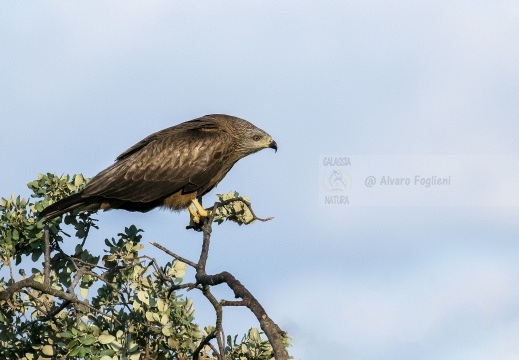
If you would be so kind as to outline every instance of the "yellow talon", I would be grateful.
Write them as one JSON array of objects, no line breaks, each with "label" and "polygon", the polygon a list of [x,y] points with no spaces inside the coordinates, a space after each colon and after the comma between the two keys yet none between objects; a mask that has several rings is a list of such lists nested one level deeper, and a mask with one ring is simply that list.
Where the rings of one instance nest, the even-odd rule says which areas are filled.
[{"label": "yellow talon", "polygon": [[198,199],[193,199],[192,202],[198,212],[199,215],[203,217],[208,217],[210,213],[211,212],[206,211],[200,204],[197,200]]},{"label": "yellow talon", "polygon": [[200,216],[204,217],[208,217],[210,213],[204,209],[196,199],[193,199],[192,202],[193,208],[190,204],[188,207],[189,212],[192,220],[193,220],[193,222],[198,224],[200,221]]},{"label": "yellow talon", "polygon": [[198,214],[196,213],[195,208],[194,210],[190,204],[188,207],[188,210],[190,214],[191,219],[193,222],[198,224],[200,222],[200,218]]}]

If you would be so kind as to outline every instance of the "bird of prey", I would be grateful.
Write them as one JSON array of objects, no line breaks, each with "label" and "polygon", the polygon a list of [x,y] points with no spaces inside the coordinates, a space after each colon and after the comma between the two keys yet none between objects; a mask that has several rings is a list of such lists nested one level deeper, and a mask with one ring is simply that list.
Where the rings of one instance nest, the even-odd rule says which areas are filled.
[{"label": "bird of prey", "polygon": [[48,206],[40,213],[40,217],[49,220],[75,209],[86,211],[116,209],[145,212],[157,207],[164,207],[179,210],[187,208],[195,222],[199,222],[199,217],[208,215],[197,200],[217,185],[238,160],[265,148],[271,148],[277,151],[277,144],[267,133],[245,120],[228,115],[216,114],[205,116],[179,124],[152,134],[128,149],[118,156],[113,164],[95,176],[81,192],[74,194]]}]

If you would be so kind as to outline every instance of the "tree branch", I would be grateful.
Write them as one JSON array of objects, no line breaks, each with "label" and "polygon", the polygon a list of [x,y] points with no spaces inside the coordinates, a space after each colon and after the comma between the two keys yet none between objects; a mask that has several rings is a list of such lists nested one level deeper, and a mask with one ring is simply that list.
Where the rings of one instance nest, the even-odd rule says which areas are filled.
[{"label": "tree branch", "polygon": [[[222,324],[222,306],[247,306],[256,317],[273,350],[275,360],[288,360],[289,356],[284,344],[285,334],[267,314],[265,310],[255,297],[250,293],[246,287],[231,274],[226,271],[211,275],[206,273],[206,265],[208,260],[213,221],[218,208],[237,201],[242,202],[249,210],[252,215],[252,219],[242,223],[247,224],[255,220],[264,221],[272,220],[272,217],[263,219],[256,216],[249,202],[240,197],[214,203],[209,217],[202,217],[197,229],[203,231],[203,237],[200,255],[197,263],[184,258],[172,252],[166,248],[154,242],[149,243],[176,259],[196,269],[196,283],[191,283],[176,285],[165,274],[154,258],[146,256],[141,257],[151,260],[146,269],[151,266],[155,269],[157,276],[172,284],[171,289],[199,289],[213,306],[216,313],[216,328],[202,340],[192,354],[194,360],[199,359],[201,353],[205,346],[209,346],[220,360],[225,359],[225,337]],[[44,259],[43,282],[38,282],[34,280],[36,274],[28,278],[14,283],[6,289],[0,292],[0,300],[8,301],[18,292],[26,288],[31,288],[40,292],[63,300],[61,304],[53,309],[50,305],[37,311],[46,315],[27,323],[20,330],[40,321],[46,321],[52,319],[70,304],[82,306],[110,318],[118,324],[123,325],[114,316],[100,311],[84,301],[79,300],[74,291],[84,275],[88,274],[106,283],[116,290],[105,278],[109,274],[130,267],[107,268],[78,259],[65,254],[56,242],[56,248],[65,258],[72,263],[76,271],[75,275],[66,291],[57,290],[51,286],[51,260],[50,256],[51,248],[49,232],[49,228],[46,226],[44,234],[45,255]],[[226,283],[239,301],[217,300],[211,292],[209,287]],[[218,351],[210,342],[216,338],[218,345]],[[94,272],[95,268],[106,270],[99,275]],[[87,226],[87,234],[91,226]],[[145,348],[148,356],[149,348]],[[81,313],[85,312],[82,308]]]},{"label": "tree branch", "polygon": [[[276,360],[285,360],[289,359],[289,355],[283,343],[283,337],[285,334],[273,320],[269,317],[264,309],[254,296],[231,274],[225,271],[214,275],[208,275],[206,272],[206,266],[209,253],[212,225],[217,209],[233,202],[240,201],[244,203],[249,209],[253,217],[247,224],[255,220],[266,221],[273,219],[272,217],[263,219],[256,216],[249,202],[241,197],[237,197],[219,202],[215,202],[212,208],[205,209],[211,212],[209,217],[202,217],[197,229],[203,231],[203,238],[202,247],[198,263],[195,263],[177,255],[160,245],[153,242],[151,244],[162,250],[174,258],[196,268],[196,285],[202,285],[202,291],[215,308],[217,319],[216,327],[214,332],[214,338],[217,338],[221,355],[222,353],[223,344],[221,339],[218,335],[221,328],[221,322],[222,306],[247,306],[259,321],[261,328],[266,335],[273,349]],[[233,291],[236,298],[241,298],[241,301],[231,301],[221,300],[219,303],[209,291],[209,286],[218,285],[225,282]],[[206,344],[213,338],[208,336],[201,343],[195,357],[195,352],[192,358],[197,359],[202,348]],[[193,284],[177,285],[174,289],[179,289],[185,287],[194,288]]]},{"label": "tree branch", "polygon": [[15,283],[3,291],[0,292],[0,300],[7,300],[12,297],[15,292],[18,292],[22,289],[28,287],[39,291],[62,299],[71,301],[75,303],[78,297],[74,294],[67,293],[53,288],[43,283],[38,282],[34,280],[35,274],[26,279],[21,280]]},{"label": "tree branch", "polygon": [[150,241],[150,244],[156,247],[165,252],[169,255],[178,260],[196,269],[197,266],[198,265],[193,262],[186,259],[172,252],[166,248],[159,244],[154,242]]},{"label": "tree branch", "polygon": [[[236,298],[243,298],[243,304],[251,310],[259,322],[261,328],[267,337],[273,349],[276,360],[285,360],[290,358],[284,345],[283,340],[284,333],[274,321],[269,317],[264,309],[252,294],[231,274],[227,272],[223,272],[215,275],[207,275],[205,269],[209,251],[210,237],[212,230],[212,223],[217,208],[235,200],[234,198],[229,200],[215,203],[212,209],[211,214],[208,218],[204,218],[201,228],[203,232],[203,240],[202,249],[199,261],[196,268],[196,279],[199,284],[212,286],[220,284],[225,282],[233,291]],[[249,202],[240,198],[235,198],[244,202],[249,208],[254,216]],[[267,219],[261,221],[267,221]]]},{"label": "tree branch", "polygon": [[[215,329],[206,337],[203,339],[194,351],[193,354],[193,360],[198,360],[199,358],[199,354],[200,352],[205,346],[210,344],[210,341],[216,337],[215,332],[216,334],[216,329]],[[217,354],[217,358],[220,360],[221,360],[221,355],[219,354]]]},{"label": "tree branch", "polygon": [[43,322],[51,319],[64,309],[72,302],[68,300],[64,300],[61,305],[46,315],[45,317],[36,319],[32,321],[21,326],[20,325],[19,331],[21,331],[37,322]]},{"label": "tree branch", "polygon": [[216,321],[215,334],[217,341],[219,349],[219,355],[220,353],[219,360],[224,354],[224,337],[222,323],[222,307],[210,291],[210,287],[206,285],[203,288],[202,292],[204,295],[214,307],[216,314]]},{"label": "tree branch", "polygon": [[49,228],[47,224],[46,224],[44,228],[44,241],[45,249],[44,256],[44,283],[49,286],[50,284],[50,245],[49,232]]},{"label": "tree branch", "polygon": [[214,286],[225,282],[233,291],[236,298],[240,298],[244,300],[238,305],[243,305],[248,307],[258,320],[262,329],[273,347],[276,360],[289,359],[288,353],[283,343],[283,335],[285,334],[273,320],[269,317],[264,309],[254,296],[231,274],[227,272],[223,272],[215,275],[207,275],[197,274],[197,280],[200,284]]},{"label": "tree branch", "polygon": [[[108,317],[121,324],[115,317],[109,314],[102,312],[94,307],[85,302],[78,299],[77,295],[71,292],[66,292],[52,288],[51,286],[34,280],[35,274],[32,275],[32,276],[26,279],[18,281],[3,291],[0,291],[0,300],[4,300],[9,301],[13,294],[20,291],[25,288],[30,288],[55,297],[65,300],[65,302],[81,305],[86,307],[98,313]],[[52,315],[55,316],[59,311]],[[47,320],[47,316],[43,319]],[[41,322],[41,319],[37,320]]]},{"label": "tree branch", "polygon": [[[214,214],[214,212],[217,208],[227,205],[234,202],[241,202],[247,206],[253,217],[251,220],[244,222],[246,225],[251,223],[256,220],[264,222],[274,219],[274,217],[262,218],[257,217],[253,210],[250,202],[246,200],[242,197],[238,197],[226,200],[225,200],[218,202],[215,203],[212,209],[212,213]],[[213,219],[214,215],[210,218]],[[209,209],[211,208],[207,209],[205,210],[211,210]]]}]

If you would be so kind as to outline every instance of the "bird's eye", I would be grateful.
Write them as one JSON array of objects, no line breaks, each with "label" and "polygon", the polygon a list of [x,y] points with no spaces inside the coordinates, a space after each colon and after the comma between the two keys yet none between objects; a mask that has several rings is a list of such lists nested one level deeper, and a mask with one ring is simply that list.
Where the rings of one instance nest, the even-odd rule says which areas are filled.
[{"label": "bird's eye", "polygon": [[261,137],[259,135],[255,135],[254,137],[253,135],[253,140],[255,141],[259,141]]}]

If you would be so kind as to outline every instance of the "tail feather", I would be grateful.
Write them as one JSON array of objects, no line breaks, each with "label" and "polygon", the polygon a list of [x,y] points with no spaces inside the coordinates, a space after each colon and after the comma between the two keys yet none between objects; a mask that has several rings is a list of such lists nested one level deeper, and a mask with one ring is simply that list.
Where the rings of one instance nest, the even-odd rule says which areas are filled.
[{"label": "tail feather", "polygon": [[41,211],[38,216],[45,219],[45,220],[49,220],[54,218],[60,216],[65,213],[71,211],[75,209],[84,207],[91,203],[83,197],[81,191],[80,193],[74,194],[62,199],[57,202],[50,205]]}]

